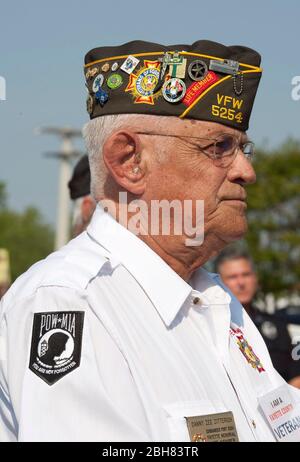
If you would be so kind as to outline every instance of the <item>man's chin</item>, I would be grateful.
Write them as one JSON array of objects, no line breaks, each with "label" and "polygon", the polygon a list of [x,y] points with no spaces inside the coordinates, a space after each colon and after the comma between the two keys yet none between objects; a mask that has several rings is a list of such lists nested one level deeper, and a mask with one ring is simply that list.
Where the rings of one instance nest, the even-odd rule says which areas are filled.
[{"label": "man's chin", "polygon": [[228,244],[237,240],[238,240],[242,239],[245,235],[248,229],[248,226],[246,217],[243,213],[243,215],[235,216],[236,217],[231,217],[230,222],[229,220],[226,227],[224,230],[224,239]]},{"label": "man's chin", "polygon": [[227,200],[222,202],[223,212],[222,216],[223,220],[223,227],[232,235],[234,239],[238,239],[242,238],[247,231],[248,227],[246,215],[246,210],[247,206],[246,202],[238,200]]}]

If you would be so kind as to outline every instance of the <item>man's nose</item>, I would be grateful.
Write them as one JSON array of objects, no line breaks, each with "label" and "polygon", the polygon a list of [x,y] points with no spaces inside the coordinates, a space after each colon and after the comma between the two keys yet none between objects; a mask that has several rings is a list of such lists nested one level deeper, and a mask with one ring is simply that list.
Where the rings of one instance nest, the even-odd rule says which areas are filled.
[{"label": "man's nose", "polygon": [[245,281],[243,276],[239,276],[237,280],[237,283],[240,289],[244,289],[245,285]]},{"label": "man's nose", "polygon": [[246,157],[243,152],[239,149],[237,154],[234,160],[230,166],[228,172],[228,179],[233,182],[244,184],[251,184],[255,183],[256,179],[255,171],[251,163]]}]

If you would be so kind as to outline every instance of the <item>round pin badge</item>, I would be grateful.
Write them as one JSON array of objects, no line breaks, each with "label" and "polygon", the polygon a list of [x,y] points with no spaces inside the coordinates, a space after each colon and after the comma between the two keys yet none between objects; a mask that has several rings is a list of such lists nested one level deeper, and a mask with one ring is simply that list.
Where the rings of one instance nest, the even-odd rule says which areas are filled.
[{"label": "round pin badge", "polygon": [[191,79],[192,80],[196,81],[200,81],[204,79],[208,72],[208,68],[205,62],[201,60],[195,60],[189,64],[188,70],[188,74]]},{"label": "round pin badge", "polygon": [[144,97],[148,97],[152,95],[153,95],[156,86],[158,82],[159,76],[159,70],[155,68],[146,68],[141,71],[138,75],[136,81],[135,87],[138,94]]},{"label": "round pin badge", "polygon": [[182,79],[176,78],[171,78],[165,82],[162,89],[162,93],[165,100],[171,103],[175,103],[180,101],[183,99],[186,92],[186,86]]},{"label": "round pin badge", "polygon": [[109,63],[106,63],[102,65],[101,69],[103,72],[107,72],[110,68],[110,67]]},{"label": "round pin badge", "polygon": [[114,73],[109,76],[107,80],[107,86],[111,89],[115,89],[119,88],[122,84],[123,83],[123,79],[121,75],[117,73]]},{"label": "round pin badge", "polygon": [[119,67],[119,64],[116,62],[114,62],[111,67],[111,69],[114,73]]},{"label": "round pin badge", "polygon": [[98,74],[95,78],[93,82],[93,84],[92,88],[94,93],[96,93],[101,86],[103,85],[104,80],[104,76],[102,74]]}]

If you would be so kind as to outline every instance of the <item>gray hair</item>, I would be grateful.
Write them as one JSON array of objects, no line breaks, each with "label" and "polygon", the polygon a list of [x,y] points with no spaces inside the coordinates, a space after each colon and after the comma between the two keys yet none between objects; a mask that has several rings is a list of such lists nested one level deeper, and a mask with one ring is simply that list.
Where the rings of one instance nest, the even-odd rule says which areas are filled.
[{"label": "gray hair", "polygon": [[98,201],[104,198],[104,187],[108,172],[103,159],[103,146],[106,140],[113,132],[125,127],[148,127],[150,118],[151,122],[151,128],[157,128],[168,122],[170,117],[163,116],[136,114],[119,114],[117,115],[108,115],[95,118],[88,122],[83,128],[83,135],[89,157],[91,176],[91,194],[94,199]]},{"label": "gray hair", "polygon": [[228,248],[222,251],[216,259],[215,262],[215,271],[219,273],[220,272],[220,268],[223,263],[230,261],[238,260],[242,259],[248,261],[251,265],[253,271],[255,271],[255,266],[253,260],[247,251],[242,250],[238,248],[232,247],[229,246]]}]

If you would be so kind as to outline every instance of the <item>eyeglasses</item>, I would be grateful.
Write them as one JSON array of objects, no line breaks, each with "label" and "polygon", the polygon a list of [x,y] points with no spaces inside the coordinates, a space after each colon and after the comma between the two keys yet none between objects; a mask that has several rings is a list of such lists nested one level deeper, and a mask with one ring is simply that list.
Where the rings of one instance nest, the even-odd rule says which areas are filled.
[{"label": "eyeglasses", "polygon": [[[192,140],[192,144],[196,146],[198,150],[213,160],[215,165],[221,167],[228,167],[235,159],[239,150],[241,150],[245,156],[247,160],[252,161],[254,156],[255,146],[252,141],[246,141],[245,143],[241,143],[241,137],[231,134],[221,134],[213,138],[202,138],[193,136],[181,135],[165,134],[153,132],[136,132],[139,134],[161,136]],[[209,141],[209,143],[205,145],[198,144],[197,141]]]}]

